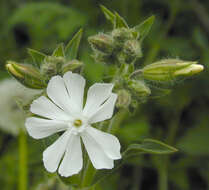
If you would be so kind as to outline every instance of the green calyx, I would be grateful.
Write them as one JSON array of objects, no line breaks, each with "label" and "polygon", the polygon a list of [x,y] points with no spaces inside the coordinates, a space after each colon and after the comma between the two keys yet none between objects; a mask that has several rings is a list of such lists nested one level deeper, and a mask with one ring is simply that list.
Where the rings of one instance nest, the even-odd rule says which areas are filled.
[{"label": "green calyx", "polygon": [[18,64],[18,63],[12,61],[8,61],[6,65],[6,68],[9,73],[22,84],[27,87],[29,88],[38,89],[42,89],[46,87],[46,83],[45,83],[43,78],[39,71],[33,67],[29,65]]},{"label": "green calyx", "polygon": [[181,76],[190,76],[198,73],[202,71],[203,70],[203,66],[190,61],[184,61],[176,59],[165,59],[146,66],[142,69],[142,77],[148,80],[158,81],[162,81],[166,82],[174,80],[176,77]]},{"label": "green calyx", "polygon": [[138,33],[135,29],[131,29],[123,27],[122,27],[114,29],[112,32],[105,34],[100,34],[93,36],[89,37],[88,41],[91,45],[93,52],[94,57],[97,62],[103,62],[107,64],[115,64],[120,65],[123,63],[128,63],[126,64],[134,63],[138,58],[142,56],[141,47],[140,43],[138,39],[139,34]]}]

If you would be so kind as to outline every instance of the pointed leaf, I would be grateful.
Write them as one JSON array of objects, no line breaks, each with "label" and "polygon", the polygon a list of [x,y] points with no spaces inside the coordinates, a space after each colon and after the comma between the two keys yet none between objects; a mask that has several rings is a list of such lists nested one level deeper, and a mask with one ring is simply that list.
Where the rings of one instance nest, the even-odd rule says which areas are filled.
[{"label": "pointed leaf", "polygon": [[104,6],[102,5],[100,5],[101,8],[107,20],[109,20],[114,26],[115,22],[115,17],[116,17],[114,13],[113,13]]},{"label": "pointed leaf", "polygon": [[64,57],[64,46],[62,42],[61,45],[60,43],[54,51],[52,55],[56,57]]},{"label": "pointed leaf", "polygon": [[92,185],[94,185],[100,182],[115,172],[123,165],[125,160],[132,156],[136,156],[140,154],[146,154],[144,153],[155,154],[168,154],[173,153],[177,151],[175,148],[157,140],[151,139],[146,139],[140,144],[133,144],[128,147],[122,154],[122,159],[120,160],[116,160],[115,163],[114,168],[111,170],[101,170],[97,171],[97,172],[92,183]]},{"label": "pointed leaf", "polygon": [[68,44],[65,49],[65,53],[66,57],[67,60],[71,60],[76,59],[78,52],[78,50],[79,46],[83,31],[81,28],[73,37],[71,41]]},{"label": "pointed leaf", "polygon": [[173,153],[177,151],[177,149],[160,141],[152,139],[146,139],[140,144],[134,144],[130,145],[127,149],[123,154],[124,157],[128,157],[133,154],[149,153],[154,154],[168,154]]},{"label": "pointed leaf", "polygon": [[46,56],[46,55],[36,50],[30,49],[28,49],[28,52],[31,56],[33,60],[36,65],[36,66],[40,67],[41,63],[42,63]]},{"label": "pointed leaf", "polygon": [[150,30],[153,23],[154,23],[155,17],[156,16],[152,16],[150,17],[140,24],[134,27],[137,32],[138,30],[140,38],[140,42],[142,42],[145,37],[146,37]]},{"label": "pointed leaf", "polygon": [[129,28],[127,23],[126,23],[125,19],[120,16],[116,11],[115,13],[115,26],[116,28],[120,28],[124,27],[125,28]]}]

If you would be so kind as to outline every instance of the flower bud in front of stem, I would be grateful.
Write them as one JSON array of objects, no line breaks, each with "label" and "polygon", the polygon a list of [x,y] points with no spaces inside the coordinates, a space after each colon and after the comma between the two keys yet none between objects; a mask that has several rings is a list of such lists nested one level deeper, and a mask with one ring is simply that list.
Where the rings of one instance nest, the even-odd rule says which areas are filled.
[{"label": "flower bud in front of stem", "polygon": [[99,35],[92,36],[88,38],[89,43],[92,45],[93,49],[100,51],[106,54],[111,54],[114,48],[114,42],[113,38],[109,35],[105,34],[97,34]]},{"label": "flower bud in front of stem", "polygon": [[129,80],[128,82],[128,86],[129,88],[133,93],[136,97],[140,98],[144,97],[148,97],[151,93],[151,91],[149,87],[143,82],[145,81],[135,80]]},{"label": "flower bud in front of stem", "polygon": [[124,51],[127,55],[137,57],[141,57],[142,55],[141,48],[139,42],[136,40],[129,40],[125,42],[124,47]]},{"label": "flower bud in front of stem", "polygon": [[69,71],[73,71],[83,66],[83,63],[77,60],[74,60],[70,61],[62,65],[62,74],[63,74]]},{"label": "flower bud in front of stem", "polygon": [[203,66],[190,61],[184,61],[176,59],[165,59],[149,65],[148,65],[143,68],[141,73],[144,78],[148,80],[157,81],[167,82],[171,81],[175,79],[179,76],[190,76],[198,73],[202,71],[203,70]]},{"label": "flower bud in front of stem", "polygon": [[41,71],[42,76],[44,76],[46,82],[48,82],[51,78],[52,77],[56,75],[61,74],[61,70],[62,66],[64,63],[65,59],[62,57],[47,56],[44,61],[44,62],[41,66],[40,73]]},{"label": "flower bud in front of stem", "polygon": [[122,43],[125,42],[127,40],[133,39],[134,37],[132,29],[122,28],[116,28],[118,29],[114,29],[111,34],[114,40],[115,39],[117,41],[119,42],[117,43],[122,42]]},{"label": "flower bud in front of stem", "polygon": [[42,76],[38,70],[31,66],[27,65],[19,64],[15,62],[12,61],[8,61],[6,65],[6,68],[10,74],[22,84],[27,87],[29,88],[38,89],[42,89],[46,87],[46,83],[44,81]]},{"label": "flower bud in front of stem", "polygon": [[128,108],[131,102],[131,95],[127,90],[123,89],[121,91],[120,89],[117,93],[118,97],[117,99],[116,106],[118,108]]}]

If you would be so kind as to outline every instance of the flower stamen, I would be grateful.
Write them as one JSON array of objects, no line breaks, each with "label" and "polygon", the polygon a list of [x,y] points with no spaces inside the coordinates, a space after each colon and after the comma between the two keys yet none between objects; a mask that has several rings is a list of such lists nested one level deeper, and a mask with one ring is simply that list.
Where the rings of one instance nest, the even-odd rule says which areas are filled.
[{"label": "flower stamen", "polygon": [[73,124],[75,127],[80,127],[82,125],[82,121],[80,119],[76,119]]}]

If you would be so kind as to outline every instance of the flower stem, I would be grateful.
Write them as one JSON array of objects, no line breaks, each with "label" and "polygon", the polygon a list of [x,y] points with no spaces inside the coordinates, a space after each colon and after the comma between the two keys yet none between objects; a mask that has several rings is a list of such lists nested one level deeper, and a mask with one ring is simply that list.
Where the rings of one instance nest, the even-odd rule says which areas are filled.
[{"label": "flower stem", "polygon": [[[158,183],[158,190],[168,190],[168,181],[167,177],[168,179],[167,172],[167,163],[163,163],[163,161],[164,159],[162,159],[161,167],[158,169],[158,178],[159,176]],[[165,160],[166,162],[167,158],[165,158]]]},{"label": "flower stem", "polygon": [[[170,155],[166,155],[162,157],[160,161],[161,163],[159,164],[158,171],[159,178],[158,183],[158,190],[167,190],[168,188],[168,170],[170,162]],[[174,114],[175,116],[171,122],[169,126],[169,130],[166,141],[169,145],[174,145],[175,143],[175,139],[178,129],[180,122],[180,115],[178,114]]]},{"label": "flower stem", "polygon": [[20,129],[19,134],[18,140],[19,140],[18,144],[19,148],[19,180],[18,189],[21,190],[27,190],[27,184],[28,178],[27,173],[28,175],[27,166],[27,137],[25,133],[22,129]]},{"label": "flower stem", "polygon": [[86,166],[84,170],[82,182],[81,187],[86,187],[90,185],[96,172],[96,171],[92,165],[88,157],[87,158]]},{"label": "flower stem", "polygon": [[129,112],[125,109],[121,109],[120,111],[119,109],[119,112],[115,114],[115,115],[110,121],[109,125],[107,129],[107,132],[110,133],[115,134],[119,128],[124,119],[127,117],[128,113]]}]

